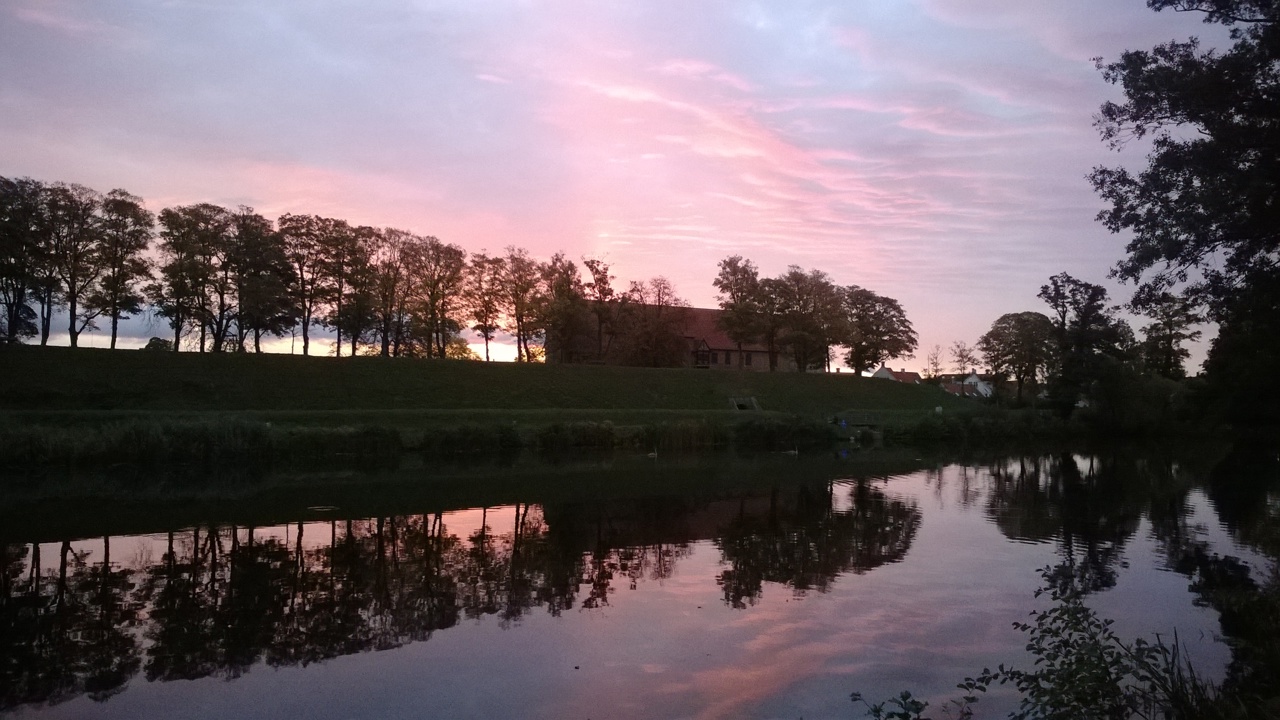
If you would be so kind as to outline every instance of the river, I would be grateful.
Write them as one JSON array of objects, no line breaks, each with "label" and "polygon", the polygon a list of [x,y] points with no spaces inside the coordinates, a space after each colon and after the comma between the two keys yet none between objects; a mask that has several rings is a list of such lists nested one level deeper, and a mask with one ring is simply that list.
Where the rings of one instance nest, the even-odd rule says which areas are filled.
[{"label": "river", "polygon": [[[81,503],[39,503],[0,526],[4,573],[0,604],[0,714],[37,718],[843,718],[861,716],[849,693],[884,698],[906,688],[937,703],[958,695],[954,684],[989,665],[1026,662],[1026,636],[1012,626],[1048,601],[1034,597],[1045,567],[1067,568],[1122,637],[1177,637],[1199,671],[1221,680],[1231,658],[1217,612],[1192,581],[1208,563],[1265,578],[1275,566],[1256,544],[1257,506],[1277,496],[1215,491],[1213,457],[1205,453],[1039,452],[961,460],[900,452],[838,456],[597,457],[468,466],[421,466],[369,480],[295,478],[272,491],[235,499],[149,498]],[[983,716],[1002,717],[1015,700],[1001,690],[978,703]]]}]

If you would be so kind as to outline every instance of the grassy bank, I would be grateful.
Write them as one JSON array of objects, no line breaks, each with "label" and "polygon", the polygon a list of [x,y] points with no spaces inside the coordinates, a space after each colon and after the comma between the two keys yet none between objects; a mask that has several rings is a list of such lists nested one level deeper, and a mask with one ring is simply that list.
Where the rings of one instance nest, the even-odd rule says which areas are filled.
[{"label": "grassy bank", "polygon": [[[928,386],[911,386],[846,374],[807,374],[383,359],[117,351],[17,346],[0,348],[0,376],[13,380],[0,396],[0,467],[76,466],[120,462],[243,464],[275,459],[392,456],[402,451],[441,454],[534,449],[545,452],[584,448],[682,450],[735,446],[769,450],[820,446],[858,434],[859,428],[835,429],[829,419],[839,416],[900,434],[933,416],[940,406],[948,416],[973,412],[979,406]],[[746,399],[756,409],[737,410],[733,399]]]},{"label": "grassy bank", "polygon": [[842,440],[833,424],[799,416],[759,413],[749,416],[673,417],[632,425],[616,425],[611,421],[569,420],[547,416],[539,422],[520,423],[505,416],[480,423],[473,418],[426,428],[407,429],[378,425],[278,424],[230,412],[208,413],[94,415],[93,421],[75,413],[61,415],[60,422],[0,422],[0,475],[50,469],[74,473],[124,468],[130,471],[160,472],[173,477],[201,476],[233,469],[253,475],[284,467],[343,467],[371,469],[397,466],[407,453],[429,457],[512,453],[528,449],[545,455],[577,450],[686,451],[736,447],[764,450],[795,450],[827,447]]},{"label": "grassy bank", "polygon": [[810,374],[553,365],[371,358],[324,358],[278,355],[172,353],[0,346],[0,374],[13,381],[0,396],[0,411],[241,411],[333,413],[404,411],[583,410],[617,412],[646,411],[731,411],[730,397],[754,397],[762,410],[822,418],[850,410],[924,413],[939,407],[962,410],[972,404],[933,387],[910,386],[847,374]]}]

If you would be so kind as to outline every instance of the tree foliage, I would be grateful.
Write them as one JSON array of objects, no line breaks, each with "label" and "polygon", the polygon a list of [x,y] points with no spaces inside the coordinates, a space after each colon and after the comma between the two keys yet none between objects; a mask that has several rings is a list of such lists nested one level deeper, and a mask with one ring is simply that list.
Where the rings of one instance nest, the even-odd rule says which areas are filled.
[{"label": "tree foliage", "polygon": [[463,302],[474,323],[470,328],[484,340],[486,362],[490,360],[490,344],[500,329],[502,301],[502,279],[504,271],[503,257],[488,256],[484,251],[471,254],[465,282]]},{"label": "tree foliage", "polygon": [[36,299],[38,270],[45,248],[40,232],[42,224],[42,184],[28,178],[11,179],[0,177],[0,305],[3,311],[2,321],[5,340],[11,341],[35,336],[38,331],[35,312],[29,304]]},{"label": "tree foliage", "polygon": [[950,348],[953,367],[957,373],[966,374],[976,369],[979,362],[979,357],[976,348],[970,346],[964,341],[955,341]]},{"label": "tree foliage", "polygon": [[1153,321],[1142,329],[1144,339],[1142,343],[1143,365],[1148,372],[1177,380],[1187,376],[1184,364],[1190,353],[1185,344],[1197,340],[1202,333],[1193,327],[1203,319],[1187,298],[1163,292],[1149,298],[1142,307],[1142,313]]},{"label": "tree foliage", "polygon": [[[1098,167],[1089,176],[1094,187],[1108,205],[1098,217],[1111,231],[1131,234],[1126,257],[1115,267],[1115,276],[1138,285],[1138,299],[1181,292],[1222,328],[1210,351],[1209,368],[1268,367],[1268,377],[1280,363],[1280,340],[1257,324],[1259,308],[1279,305],[1272,291],[1280,274],[1280,41],[1280,5],[1269,0],[1147,0],[1151,9],[1199,13],[1205,22],[1230,28],[1230,45],[1221,49],[1203,49],[1196,38],[1126,52],[1115,62],[1097,64],[1106,80],[1122,88],[1124,101],[1105,103],[1094,121],[1104,140],[1117,148],[1134,139],[1149,139],[1151,150],[1144,170]],[[1244,398],[1249,391],[1234,385],[1271,386],[1261,376],[1245,379],[1226,375],[1212,379],[1233,398]],[[1268,400],[1252,395],[1247,402],[1275,407],[1280,395],[1264,388]],[[1222,357],[1247,346],[1259,358]],[[1168,342],[1159,364],[1172,372]],[[1250,414],[1252,409],[1233,401],[1235,415]],[[1274,412],[1268,422],[1280,422]]]},{"label": "tree foliage", "polygon": [[1048,370],[1053,356],[1055,332],[1052,322],[1043,314],[1029,311],[1002,315],[978,341],[977,348],[982,354],[989,369],[996,375],[1013,377],[1017,387],[1016,401],[1022,403],[1025,383],[1042,376]]},{"label": "tree foliage", "polygon": [[120,320],[141,312],[146,299],[142,291],[143,282],[150,277],[151,265],[145,254],[151,244],[155,222],[155,216],[147,210],[140,198],[120,189],[115,189],[106,195],[101,204],[101,244],[98,256],[101,266],[101,279],[87,300],[90,307],[111,322],[110,348],[116,348]]},{"label": "tree foliage", "polygon": [[918,344],[918,337],[899,302],[858,286],[849,286],[845,291],[844,302],[849,321],[848,333],[843,344],[848,348],[845,357],[845,364],[856,372],[869,371],[895,358],[911,357]]},{"label": "tree foliage", "polygon": [[682,363],[688,350],[683,334],[687,317],[686,310],[688,303],[677,295],[674,287],[667,278],[660,276],[642,282],[632,282],[627,292],[628,301],[620,307],[618,351],[628,365],[655,367],[677,366]]},{"label": "tree foliage", "polygon": [[1063,415],[1070,414],[1079,402],[1087,397],[1090,384],[1103,374],[1104,365],[1122,362],[1133,341],[1133,333],[1124,322],[1114,317],[1114,307],[1108,304],[1108,292],[1103,286],[1076,279],[1065,272],[1051,277],[1037,295],[1051,307],[1050,320],[1053,328],[1054,348],[1049,375],[1049,396]]}]

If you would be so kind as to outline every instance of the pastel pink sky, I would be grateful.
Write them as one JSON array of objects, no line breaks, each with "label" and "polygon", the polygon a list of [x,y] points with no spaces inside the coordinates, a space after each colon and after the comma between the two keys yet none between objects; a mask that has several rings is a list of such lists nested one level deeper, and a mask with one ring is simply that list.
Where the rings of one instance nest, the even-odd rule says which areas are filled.
[{"label": "pastel pink sky", "polygon": [[973,343],[1001,313],[1043,308],[1035,293],[1051,274],[1062,271],[1111,287],[1118,302],[1130,293],[1104,278],[1125,244],[1093,221],[1101,205],[1083,177],[1096,164],[1142,164],[1141,147],[1117,154],[1105,149],[1091,125],[1092,114],[1117,91],[1102,81],[1090,58],[1211,31],[1191,16],[1147,11],[1142,0],[922,0],[654,3],[556,2],[341,2],[8,0],[0,12],[0,175],[82,183],[103,191],[120,186],[144,198],[152,210],[191,201],[251,206],[272,218],[284,212],[315,213],[431,234],[474,251],[519,245],[544,258],[557,251],[607,258],[621,282],[665,274],[695,306],[715,306],[712,282],[720,259],[741,253],[772,275],[792,264],[825,270],[840,284],[858,284],[901,300],[921,337],[914,368],[933,344]]}]

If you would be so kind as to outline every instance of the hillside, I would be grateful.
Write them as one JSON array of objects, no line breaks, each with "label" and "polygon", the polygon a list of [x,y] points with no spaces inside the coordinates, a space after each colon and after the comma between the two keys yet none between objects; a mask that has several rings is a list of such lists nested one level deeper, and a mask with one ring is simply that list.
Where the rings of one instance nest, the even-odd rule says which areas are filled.
[{"label": "hillside", "polygon": [[0,396],[0,410],[25,412],[108,411],[120,412],[193,411],[366,414],[446,411],[450,416],[460,411],[561,411],[604,416],[637,411],[731,412],[730,397],[754,397],[763,410],[822,418],[848,411],[918,415],[940,407],[959,411],[974,405],[929,386],[911,386],[845,374],[810,374],[548,365],[372,358],[330,358],[281,355],[199,354],[17,346],[0,349],[0,372],[8,386]]}]

